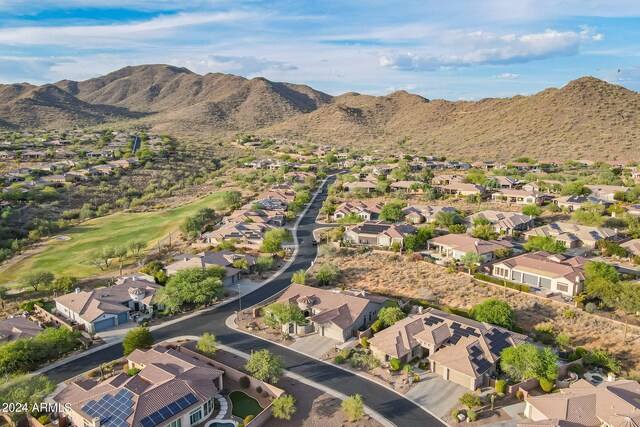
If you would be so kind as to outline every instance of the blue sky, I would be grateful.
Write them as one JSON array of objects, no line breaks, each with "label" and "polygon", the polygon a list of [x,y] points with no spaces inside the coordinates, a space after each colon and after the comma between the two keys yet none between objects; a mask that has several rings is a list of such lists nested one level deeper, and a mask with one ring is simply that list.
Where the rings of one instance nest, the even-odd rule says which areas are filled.
[{"label": "blue sky", "polygon": [[83,80],[127,66],[148,63],[167,63],[188,68],[197,73],[221,72],[305,84],[335,95],[350,91],[379,95],[402,89],[431,98],[458,100],[530,94],[551,86],[559,87],[578,77],[590,75],[640,91],[640,0],[453,0],[445,1],[319,0],[312,1],[206,0],[1,0],[0,5],[0,83],[28,81],[37,84],[66,79]]}]

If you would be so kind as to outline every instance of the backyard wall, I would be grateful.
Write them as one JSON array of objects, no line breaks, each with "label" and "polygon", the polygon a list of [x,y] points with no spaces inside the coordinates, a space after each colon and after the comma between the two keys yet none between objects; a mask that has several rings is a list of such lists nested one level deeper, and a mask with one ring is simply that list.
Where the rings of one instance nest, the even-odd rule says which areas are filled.
[{"label": "backyard wall", "polygon": [[49,312],[40,306],[34,305],[34,309],[36,313],[49,321],[52,322],[58,326],[63,326],[69,329],[74,330],[84,330],[84,326],[80,323],[76,325],[72,325],[65,319],[61,317],[55,315]]}]

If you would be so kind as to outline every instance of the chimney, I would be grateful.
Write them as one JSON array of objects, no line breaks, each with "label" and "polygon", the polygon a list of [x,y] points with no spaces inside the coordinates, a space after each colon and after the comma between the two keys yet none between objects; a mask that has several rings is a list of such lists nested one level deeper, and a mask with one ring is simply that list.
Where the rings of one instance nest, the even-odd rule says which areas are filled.
[{"label": "chimney", "polygon": [[75,288],[75,293],[78,294],[80,293],[81,289],[78,287]]},{"label": "chimney", "polygon": [[95,417],[92,419],[93,427],[100,427],[101,425],[100,419],[99,417]]}]

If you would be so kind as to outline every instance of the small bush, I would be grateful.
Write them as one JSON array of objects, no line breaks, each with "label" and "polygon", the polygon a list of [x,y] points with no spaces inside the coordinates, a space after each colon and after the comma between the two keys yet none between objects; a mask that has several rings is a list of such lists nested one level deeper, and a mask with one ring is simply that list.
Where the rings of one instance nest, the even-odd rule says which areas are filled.
[{"label": "small bush", "polygon": [[245,376],[242,376],[239,380],[239,385],[243,388],[249,388],[250,384],[250,380],[249,377]]},{"label": "small bush", "polygon": [[458,409],[455,409],[451,411],[451,417],[454,422],[459,422],[458,416],[460,412]]},{"label": "small bush", "polygon": [[350,358],[352,354],[352,349],[342,349],[339,354],[341,356],[345,359],[345,360]]},{"label": "small bush", "polygon": [[262,388],[261,386],[257,386],[256,388],[256,392],[259,394],[262,393]]},{"label": "small bush", "polygon": [[420,376],[416,374],[416,375],[413,376],[413,382],[416,383],[420,381]]},{"label": "small bush", "polygon": [[495,385],[495,389],[497,393],[505,393],[507,384],[508,383],[504,380],[498,380]]},{"label": "small bush", "polygon": [[517,390],[516,394],[515,395],[518,400],[521,401],[524,399],[524,395],[522,391],[523,390]]},{"label": "small bush", "polygon": [[468,410],[467,413],[467,417],[469,421],[473,422],[477,420],[477,414],[476,412],[472,410]]},{"label": "small bush", "polygon": [[400,369],[401,365],[401,361],[397,358],[391,358],[389,362],[390,366],[393,371],[397,371]]},{"label": "small bush", "polygon": [[590,302],[585,305],[585,311],[590,314],[592,314],[596,311],[596,307],[597,308],[595,304],[591,302]]},{"label": "small bush", "polygon": [[38,416],[37,420],[40,424],[45,425],[49,424],[50,423],[50,419],[48,415],[43,415],[39,417]]},{"label": "small bush", "polygon": [[346,359],[341,355],[336,355],[333,360],[334,360],[335,363],[340,364],[344,364],[346,361]]},{"label": "small bush", "polygon": [[544,392],[549,393],[553,390],[555,383],[553,380],[550,380],[545,378],[541,378],[539,381],[540,386]]},{"label": "small bush", "polygon": [[133,376],[137,375],[140,371],[140,369],[138,368],[132,368],[127,370],[127,375],[132,376]]},{"label": "small bush", "polygon": [[570,319],[574,318],[576,316],[576,312],[572,310],[566,309],[563,314],[565,318]]},{"label": "small bush", "polygon": [[575,373],[580,376],[584,374],[585,370],[584,366],[580,364],[576,364],[569,366],[568,371],[571,372]]},{"label": "small bush", "polygon": [[576,347],[575,352],[576,355],[580,358],[584,356],[584,355],[587,351],[585,348],[581,347]]},{"label": "small bush", "polygon": [[368,349],[369,347],[368,338],[366,337],[362,337],[360,340],[360,342],[361,346],[365,349]]},{"label": "small bush", "polygon": [[371,326],[372,331],[375,333],[376,333],[384,329],[384,325],[383,324],[380,320],[375,320]]},{"label": "small bush", "polygon": [[[95,370],[93,371],[91,371],[86,375],[90,378],[95,378],[99,376],[99,371]],[[126,366],[128,366],[127,364]]]},{"label": "small bush", "polygon": [[254,419],[254,415],[248,415],[244,418],[243,422],[245,426],[251,421]]}]

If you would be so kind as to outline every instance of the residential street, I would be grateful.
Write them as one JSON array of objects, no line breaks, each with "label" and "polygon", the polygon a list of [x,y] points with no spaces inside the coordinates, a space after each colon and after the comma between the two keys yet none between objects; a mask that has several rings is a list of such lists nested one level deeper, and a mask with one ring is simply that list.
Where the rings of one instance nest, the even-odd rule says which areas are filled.
[{"label": "residential street", "polygon": [[[410,401],[382,386],[346,371],[261,339],[228,328],[225,324],[225,319],[239,309],[238,302],[225,305],[161,328],[153,332],[156,342],[184,335],[200,335],[205,332],[213,332],[221,343],[247,353],[265,348],[283,357],[286,369],[328,387],[348,395],[361,394],[366,405],[398,426],[439,426],[443,423]],[[296,234],[300,243],[297,255],[292,263],[281,275],[265,285],[242,297],[241,301],[243,309],[257,304],[286,288],[291,282],[291,275],[298,270],[308,270],[316,256],[317,247],[312,244],[312,231],[324,225],[314,223],[322,203],[326,198],[326,184],[323,192],[313,200],[309,209],[301,220]],[[106,348],[57,367],[47,372],[48,376],[56,381],[69,379],[100,364],[122,356],[122,346],[117,343]]]}]

